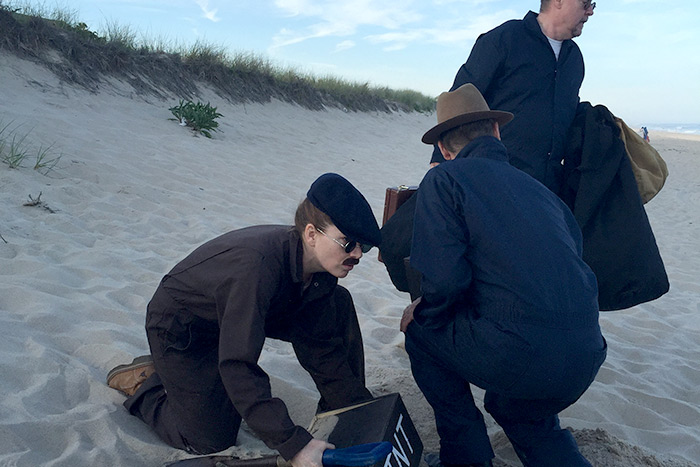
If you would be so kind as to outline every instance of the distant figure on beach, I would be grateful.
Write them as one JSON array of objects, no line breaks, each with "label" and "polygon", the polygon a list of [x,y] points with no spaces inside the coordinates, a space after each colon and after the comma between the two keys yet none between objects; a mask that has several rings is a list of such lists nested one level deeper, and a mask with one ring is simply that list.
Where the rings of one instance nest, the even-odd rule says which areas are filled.
[{"label": "distant figure on beach", "polygon": [[642,126],[641,129],[643,139],[647,142],[650,142],[649,136],[647,128],[648,127]]},{"label": "distant figure on beach", "polygon": [[366,199],[349,181],[337,174],[323,174],[311,185],[306,198],[297,208],[294,226],[262,225],[231,231],[202,245],[174,267],[161,281],[149,305],[146,317],[146,329],[151,355],[136,358],[131,364],[119,365],[108,373],[107,384],[129,396],[124,404],[128,411],[150,425],[165,443],[193,454],[209,454],[234,446],[242,419],[270,448],[275,449],[295,467],[321,467],[322,452],[334,446],[315,438],[291,420],[284,402],[272,396],[269,377],[258,364],[266,337],[291,342],[299,362],[310,373],[320,393],[319,410],[330,410],[351,405],[373,398],[365,386],[363,343],[351,293],[336,283],[348,274],[371,247],[380,245],[380,231]]},{"label": "distant figure on beach", "polygon": [[582,259],[582,234],[570,210],[556,195],[534,179],[509,164],[507,152],[500,140],[500,128],[514,118],[511,113],[491,110],[475,86],[467,84],[439,96],[437,103],[437,125],[424,134],[422,142],[437,145],[446,161],[427,172],[418,189],[410,264],[422,274],[421,296],[405,309],[400,328],[406,335],[406,348],[415,380],[434,411],[440,442],[439,460],[430,466],[490,466],[494,456],[482,414],[474,403],[470,383],[485,389],[484,407],[504,430],[525,467],[591,466],[580,453],[571,432],[561,428],[557,414],[575,402],[590,386],[605,358],[607,347],[598,324],[597,279]]},{"label": "distant figure on beach", "polygon": [[[514,113],[516,118],[502,131],[502,142],[506,146],[511,164],[537,179],[555,193],[559,193],[563,174],[561,162],[564,156],[564,146],[569,127],[573,120],[579,100],[579,90],[584,77],[584,62],[580,49],[572,38],[580,36],[585,23],[593,13],[597,3],[588,0],[541,0],[539,15],[531,11],[521,20],[511,20],[478,37],[467,60],[458,71],[450,91],[468,82],[477,87],[491,107]],[[435,146],[431,166],[444,161],[441,152]]]}]

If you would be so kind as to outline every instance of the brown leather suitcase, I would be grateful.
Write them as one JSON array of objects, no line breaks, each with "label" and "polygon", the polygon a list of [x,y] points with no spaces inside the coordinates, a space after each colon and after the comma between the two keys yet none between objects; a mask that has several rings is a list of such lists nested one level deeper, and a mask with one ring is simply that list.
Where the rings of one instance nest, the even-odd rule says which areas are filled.
[{"label": "brown leather suitcase", "polygon": [[[417,191],[418,186],[399,185],[401,186],[389,187],[386,190],[382,225],[384,225],[387,221],[405,201],[411,197]],[[378,260],[382,263],[381,250],[378,254]]]},{"label": "brown leather suitcase", "polygon": [[396,187],[389,187],[386,189],[384,209],[382,224],[383,226],[386,222],[406,200],[415,193],[418,188],[417,186],[400,185]]}]

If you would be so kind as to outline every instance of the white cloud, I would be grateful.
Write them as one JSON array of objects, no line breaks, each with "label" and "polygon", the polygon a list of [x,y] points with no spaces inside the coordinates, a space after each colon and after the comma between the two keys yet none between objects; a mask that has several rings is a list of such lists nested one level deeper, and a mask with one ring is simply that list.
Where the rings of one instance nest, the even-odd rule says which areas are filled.
[{"label": "white cloud", "polygon": [[297,32],[286,28],[284,28],[277,33],[272,39],[271,49],[280,48],[297,44],[310,39],[321,37],[320,35],[311,33],[303,34]]},{"label": "white cloud", "polygon": [[413,44],[424,43],[437,44],[464,48],[471,45],[479,35],[489,30],[505,21],[514,17],[512,11],[508,10],[485,15],[475,15],[466,20],[460,17],[455,17],[440,22],[433,28],[423,28],[407,29],[365,36],[367,40],[376,44],[385,44],[383,50],[392,51],[404,49]]},{"label": "white cloud", "polygon": [[214,8],[212,10],[209,6],[209,0],[196,0],[197,5],[199,6],[202,11],[204,17],[213,22],[217,22],[221,20],[217,15],[218,9]]},{"label": "white cloud", "polygon": [[433,4],[437,6],[441,6],[451,4],[464,4],[466,8],[474,7],[485,4],[496,3],[502,0],[433,0]]},{"label": "white cloud", "polygon": [[354,28],[361,25],[375,25],[393,28],[422,19],[422,16],[411,8],[412,0],[407,0],[399,4],[378,0],[275,0],[275,5],[285,14],[289,16],[299,16],[311,18],[316,18],[321,22],[333,24],[342,24],[344,28]]},{"label": "white cloud", "polygon": [[337,44],[335,48],[335,52],[339,52],[353,48],[356,44],[354,41],[346,40]]},{"label": "white cloud", "polygon": [[[293,45],[309,40],[327,37],[346,37],[355,35],[362,29],[369,30],[363,39],[375,44],[382,44],[384,51],[401,50],[420,42],[463,47],[473,42],[479,34],[483,33],[509,19],[521,17],[525,14],[509,9],[495,10],[485,4],[491,4],[495,0],[435,0],[431,3],[408,1],[399,3],[376,0],[275,0],[275,5],[287,16],[294,19],[292,24],[304,24],[297,28],[286,27],[273,37],[272,49]],[[435,4],[444,6],[439,17],[435,16],[440,9],[435,9]]]},{"label": "white cloud", "polygon": [[377,44],[385,44],[383,50],[388,51],[394,51],[404,49],[413,43],[425,41],[436,33],[434,31],[413,29],[415,30],[399,32],[390,32],[382,34],[370,35],[365,38],[370,42]]},{"label": "white cloud", "polygon": [[275,0],[275,4],[286,16],[304,19],[309,18],[313,23],[296,30],[286,28],[273,39],[273,47],[281,47],[315,38],[328,37],[342,37],[355,34],[359,28],[367,26],[389,29],[397,29],[422,19],[421,15],[410,8],[412,2],[408,1],[403,4],[378,0],[326,0],[322,1],[306,0]]}]

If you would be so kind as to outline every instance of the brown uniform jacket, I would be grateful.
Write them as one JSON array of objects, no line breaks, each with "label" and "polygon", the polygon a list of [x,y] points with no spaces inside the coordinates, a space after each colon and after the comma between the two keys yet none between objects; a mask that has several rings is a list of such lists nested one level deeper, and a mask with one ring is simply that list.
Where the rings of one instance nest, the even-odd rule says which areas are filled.
[{"label": "brown uniform jacket", "polygon": [[283,402],[272,397],[268,376],[257,363],[267,337],[291,342],[301,364],[311,375],[327,405],[336,409],[371,397],[364,385],[364,374],[357,376],[348,363],[348,352],[338,334],[338,322],[324,313],[337,286],[337,279],[328,273],[316,273],[309,288],[303,289],[302,267],[303,247],[301,239],[291,226],[251,226],[227,233],[200,246],[164,277],[162,287],[192,315],[177,319],[199,321],[198,329],[211,329],[204,335],[194,335],[189,338],[201,341],[201,345],[218,345],[218,365],[222,381],[235,408],[253,431],[269,446],[289,459],[307,444],[312,437],[305,429],[293,423]]}]

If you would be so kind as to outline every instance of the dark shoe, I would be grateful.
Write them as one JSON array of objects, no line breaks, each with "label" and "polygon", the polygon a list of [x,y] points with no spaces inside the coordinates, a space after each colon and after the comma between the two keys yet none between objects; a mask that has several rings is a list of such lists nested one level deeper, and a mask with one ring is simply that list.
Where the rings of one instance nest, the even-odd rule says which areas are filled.
[{"label": "dark shoe", "polygon": [[486,461],[481,463],[459,464],[446,464],[442,463],[439,457],[438,453],[431,452],[424,454],[424,460],[429,467],[492,467],[492,463],[491,460]]},{"label": "dark shoe", "polygon": [[152,358],[149,354],[135,358],[130,364],[120,365],[112,369],[107,376],[107,382],[108,386],[121,392],[128,396],[132,396],[147,378],[151,376],[155,371]]}]

